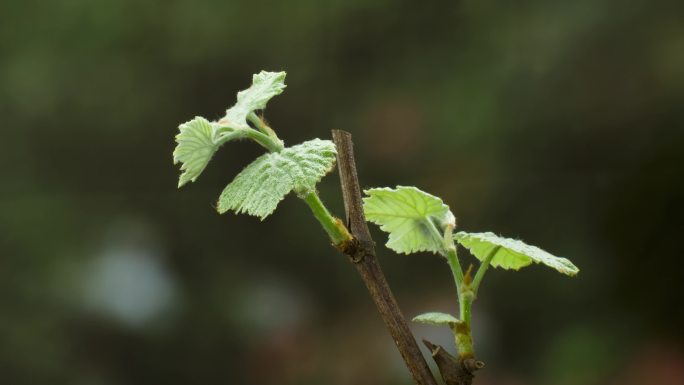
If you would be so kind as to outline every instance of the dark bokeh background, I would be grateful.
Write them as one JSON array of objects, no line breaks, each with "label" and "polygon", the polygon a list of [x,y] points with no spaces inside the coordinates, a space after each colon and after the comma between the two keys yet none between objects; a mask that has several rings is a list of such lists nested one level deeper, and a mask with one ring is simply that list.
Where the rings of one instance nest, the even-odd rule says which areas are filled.
[{"label": "dark bokeh background", "polygon": [[[341,128],[353,132],[363,186],[415,185],[444,198],[458,217],[461,229],[515,236],[573,260],[583,270],[574,280],[537,265],[516,272],[490,271],[475,308],[476,348],[488,365],[477,384],[684,384],[682,266],[684,125],[684,7],[680,1],[361,1],[205,1],[9,0],[0,4],[0,144],[0,384],[135,385],[139,384],[410,384],[409,376],[353,268],[333,250],[303,203],[289,196],[263,224],[251,216],[218,215],[212,207],[221,188],[262,149],[248,142],[227,144],[197,182],[177,191],[177,170],[171,156],[178,124],[198,115],[217,119],[259,70],[288,70],[287,92],[271,101],[266,116],[289,145],[314,137],[328,138],[330,128]],[[381,263],[407,317],[429,310],[456,312],[455,295],[447,265],[434,255],[397,256],[379,246]],[[320,186],[322,197],[338,215],[342,214],[337,175],[329,175]],[[448,330],[416,325],[415,334],[452,347]],[[381,247],[386,236],[375,233]]]}]

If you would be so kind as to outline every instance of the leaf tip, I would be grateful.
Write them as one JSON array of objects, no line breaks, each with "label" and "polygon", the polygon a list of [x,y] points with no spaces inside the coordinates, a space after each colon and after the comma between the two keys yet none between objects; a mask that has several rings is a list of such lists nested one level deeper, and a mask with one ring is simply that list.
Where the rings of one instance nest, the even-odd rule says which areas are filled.
[{"label": "leaf tip", "polygon": [[189,182],[193,182],[196,180],[196,176],[195,178],[188,178],[187,175],[187,171],[185,171],[179,178],[178,187],[179,189],[185,185]]},{"label": "leaf tip", "polygon": [[221,205],[220,201],[216,204],[215,208],[216,210],[219,214],[223,214],[225,213],[230,209],[227,207],[223,207],[225,206]]},{"label": "leaf tip", "polygon": [[573,263],[572,268],[568,269],[564,274],[570,277],[574,277],[577,276],[580,271],[579,267],[578,269]]}]

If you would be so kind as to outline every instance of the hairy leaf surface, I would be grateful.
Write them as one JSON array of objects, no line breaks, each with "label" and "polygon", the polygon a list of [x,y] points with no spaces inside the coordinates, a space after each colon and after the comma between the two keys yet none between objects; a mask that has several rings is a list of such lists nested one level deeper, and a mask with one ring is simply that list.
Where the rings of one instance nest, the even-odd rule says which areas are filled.
[{"label": "hairy leaf surface", "polygon": [[569,276],[573,276],[580,271],[569,259],[554,256],[543,250],[535,246],[528,245],[521,241],[509,238],[500,237],[490,232],[480,233],[457,232],[454,236],[455,240],[468,249],[476,257],[480,260],[484,260],[495,247],[500,246],[496,254],[492,259],[490,263],[493,267],[498,267],[517,270],[533,263],[541,263]]},{"label": "hairy leaf surface", "polygon": [[231,129],[224,129],[223,133],[219,135],[216,130],[216,124],[209,121],[202,117],[195,117],[195,118],[179,126],[179,132],[176,136],[177,145],[173,152],[174,164],[182,163],[181,168],[182,173],[179,179],[178,188],[190,181],[194,182],[205,168],[221,144],[238,137],[240,133]]},{"label": "hairy leaf surface", "polygon": [[178,188],[189,182],[194,182],[203,171],[219,147],[228,141],[246,136],[246,131],[251,129],[246,121],[248,115],[255,110],[264,109],[268,101],[274,96],[282,93],[285,87],[284,81],[286,72],[271,72],[263,71],[258,74],[253,75],[253,82],[251,88],[238,92],[236,105],[227,110],[226,116],[218,122],[211,122],[202,117],[197,117],[179,126],[179,132],[176,136],[177,144],[173,154],[175,164],[182,162]]},{"label": "hairy leaf surface", "polygon": [[258,74],[253,75],[251,88],[238,92],[236,104],[227,110],[225,117],[220,120],[219,123],[235,128],[248,128],[247,117],[252,111],[264,109],[271,98],[282,93],[286,86],[284,82],[286,76],[286,72],[272,72],[262,71]]},{"label": "hairy leaf surface", "polygon": [[231,209],[237,213],[245,213],[259,217],[263,219],[272,213],[276,208],[278,204],[291,190],[299,194],[304,194],[315,189],[315,185],[331,170],[335,163],[336,151],[335,145],[331,141],[315,139],[290,147],[286,148],[279,152],[268,153],[259,157],[238,174],[235,178],[224,190],[219,198],[217,208],[221,214]]},{"label": "hairy leaf surface", "polygon": [[455,219],[449,208],[442,200],[415,187],[397,186],[397,189],[383,188],[376,188],[363,191],[369,196],[364,198],[364,210],[367,220],[379,225],[381,229],[390,234],[386,246],[394,251],[407,254],[422,251],[439,252],[443,249],[442,228],[446,223],[454,223]]},{"label": "hairy leaf surface", "polygon": [[460,320],[450,314],[438,312],[427,312],[429,313],[424,313],[417,316],[412,319],[413,322],[428,324],[437,325],[443,325],[452,326],[457,324],[461,322]]}]

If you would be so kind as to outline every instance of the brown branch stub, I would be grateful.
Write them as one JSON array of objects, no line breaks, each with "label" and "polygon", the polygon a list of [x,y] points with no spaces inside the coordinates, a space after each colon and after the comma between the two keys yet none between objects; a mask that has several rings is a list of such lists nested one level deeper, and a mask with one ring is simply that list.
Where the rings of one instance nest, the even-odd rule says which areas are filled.
[{"label": "brown branch stub", "polygon": [[352,242],[348,242],[342,251],[350,258],[364,282],[377,308],[408,368],[413,378],[418,385],[437,385],[436,381],[429,369],[423,356],[391,291],[375,255],[374,243],[370,235],[363,211],[363,206],[354,157],[351,133],[339,130],[333,130],[332,135],[337,148],[337,161],[341,184],[348,227],[354,238]]},{"label": "brown branch stub", "polygon": [[446,385],[471,385],[476,371],[484,367],[484,363],[472,358],[460,359],[455,357],[450,354],[441,346],[433,344],[426,340],[422,340],[426,347],[430,350],[444,381]]}]

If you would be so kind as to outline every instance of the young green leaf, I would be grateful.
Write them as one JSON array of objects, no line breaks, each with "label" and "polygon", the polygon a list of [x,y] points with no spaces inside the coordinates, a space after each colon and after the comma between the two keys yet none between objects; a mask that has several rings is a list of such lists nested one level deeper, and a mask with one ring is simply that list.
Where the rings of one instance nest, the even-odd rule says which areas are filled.
[{"label": "young green leaf", "polygon": [[420,251],[428,251],[436,253],[443,251],[442,227],[449,223],[454,225],[455,219],[448,206],[444,204],[440,198],[422,191],[415,187],[397,186],[397,189],[383,188],[368,189],[364,191],[368,196],[364,198],[364,210],[367,220],[376,224],[384,231],[389,233],[389,238],[386,246],[394,251],[407,254]]},{"label": "young green leaf", "polygon": [[451,327],[455,325],[460,323],[461,321],[455,317],[449,314],[437,312],[427,312],[429,313],[424,313],[417,316],[412,319],[413,322],[435,325],[445,325]]},{"label": "young green leaf", "polygon": [[241,136],[242,132],[230,129],[224,129],[222,133],[218,135],[217,128],[217,124],[210,122],[202,117],[195,117],[195,118],[179,126],[179,132],[176,136],[177,145],[173,152],[174,164],[182,163],[181,168],[182,173],[179,179],[178,188],[190,181],[194,182],[205,168],[219,147],[226,142]]},{"label": "young green leaf", "polygon": [[264,109],[268,101],[273,97],[282,93],[286,86],[284,82],[286,76],[286,72],[272,72],[262,71],[258,74],[253,75],[252,85],[249,89],[238,92],[236,104],[227,110],[225,117],[218,122],[232,128],[248,128],[247,117],[252,111]]},{"label": "young green leaf", "polygon": [[226,116],[218,122],[211,122],[202,117],[197,117],[179,126],[179,133],[176,137],[177,146],[174,151],[174,164],[182,162],[178,188],[190,181],[194,182],[203,171],[215,153],[221,145],[231,140],[248,136],[251,129],[246,121],[248,115],[255,110],[263,109],[272,97],[281,93],[285,87],[284,81],[286,72],[269,72],[263,71],[258,74],[254,75],[252,86],[246,90],[238,92],[236,105],[227,110]]},{"label": "young green leaf", "polygon": [[500,237],[490,232],[480,233],[457,232],[454,236],[455,240],[468,249],[476,257],[481,260],[487,257],[490,251],[499,246],[501,246],[490,262],[491,266],[517,270],[533,263],[541,263],[569,276],[574,276],[580,271],[570,260],[554,256],[543,250],[534,246],[528,245],[521,241],[509,238]]},{"label": "young green leaf", "polygon": [[336,149],[334,144],[327,140],[314,139],[291,147],[286,148],[279,152],[268,153],[259,157],[238,174],[235,178],[224,190],[219,198],[217,208],[221,214],[231,209],[237,213],[245,213],[259,217],[263,220],[275,210],[279,202],[291,191],[303,195],[315,189],[315,185],[333,168],[336,158]]}]

